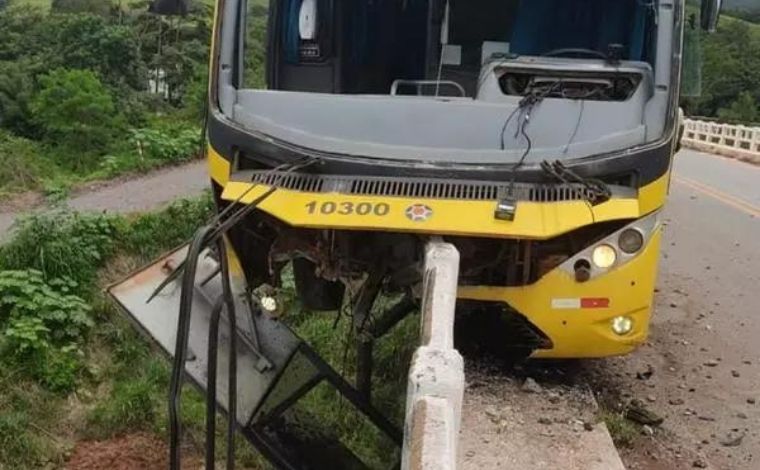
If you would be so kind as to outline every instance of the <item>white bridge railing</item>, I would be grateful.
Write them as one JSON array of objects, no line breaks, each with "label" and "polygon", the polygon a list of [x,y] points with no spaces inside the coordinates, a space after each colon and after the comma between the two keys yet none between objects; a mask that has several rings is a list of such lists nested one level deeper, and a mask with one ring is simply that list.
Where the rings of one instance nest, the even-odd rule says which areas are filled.
[{"label": "white bridge railing", "polygon": [[741,125],[732,125],[696,120],[686,119],[684,133],[682,142],[685,147],[754,162],[760,163],[760,127],[749,127]]}]

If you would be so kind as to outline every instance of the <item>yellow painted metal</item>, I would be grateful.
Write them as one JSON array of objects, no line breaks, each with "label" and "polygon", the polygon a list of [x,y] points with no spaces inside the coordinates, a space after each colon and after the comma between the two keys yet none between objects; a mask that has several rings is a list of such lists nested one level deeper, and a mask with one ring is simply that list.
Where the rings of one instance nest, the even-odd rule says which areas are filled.
[{"label": "yellow painted metal", "polygon": [[[661,227],[655,234],[639,256],[606,274],[584,283],[576,282],[572,275],[560,269],[550,272],[534,285],[519,287],[461,287],[458,294],[460,299],[500,302],[505,302],[524,315],[553,341],[555,349],[537,352],[534,357],[545,358],[587,358],[623,355],[631,352],[647,339],[652,308],[661,238]],[[587,309],[555,309],[552,301],[583,298],[610,298],[609,308]],[[634,329],[629,335],[617,336],[611,329],[612,319],[618,316],[628,316],[634,320]]]},{"label": "yellow painted metal", "polygon": [[[518,207],[514,222],[494,219],[495,201],[471,201],[392,197],[347,195],[336,193],[310,193],[286,190],[277,191],[259,207],[263,210],[292,226],[308,228],[327,228],[353,230],[375,230],[450,235],[533,239],[546,239],[555,237],[593,223],[638,218],[662,206],[666,196],[668,175],[641,189],[639,198],[617,199],[593,207],[583,201],[570,201],[550,203],[523,202]],[[230,163],[211,148],[209,154],[209,171],[212,179],[224,187],[222,198],[229,201],[251,202],[270,188],[263,185],[256,187],[249,183],[230,181]],[[374,205],[387,204],[390,210],[383,216],[348,213],[342,214],[342,207],[356,206],[363,203]],[[424,204],[432,209],[433,214],[427,221],[414,221],[406,216],[406,209],[415,204]],[[338,208],[332,213],[325,214],[320,209],[324,203],[334,203]]]},{"label": "yellow painted metal", "polygon": [[[286,190],[279,190],[259,206],[262,210],[293,226],[301,227],[426,233],[430,234],[544,239],[557,236],[596,222],[624,219],[634,219],[639,217],[639,205],[637,199],[618,199],[593,207],[581,201],[574,201],[551,203],[536,203],[524,202],[519,205],[513,222],[497,220],[494,216],[497,201],[470,201],[421,199],[396,197],[347,195],[336,193],[309,193]],[[266,185],[254,188],[251,184],[228,182],[221,198],[231,201],[240,200],[244,203],[250,203],[269,189]],[[340,208],[360,205],[358,204],[387,204],[390,210],[387,215],[379,216],[373,214],[362,216]],[[434,212],[429,219],[424,221],[412,221],[406,214],[407,209],[416,204],[425,204]],[[339,209],[332,213],[323,213],[319,208],[326,203],[335,203]]]},{"label": "yellow painted metal", "polygon": [[670,171],[650,184],[640,188],[638,197],[639,203],[639,209],[641,216],[646,215],[660,209],[664,206],[669,191],[671,176]]},{"label": "yellow painted metal", "polygon": [[223,187],[226,185],[230,178],[231,166],[230,162],[218,153],[213,147],[209,146],[208,149],[208,159],[207,159],[209,175],[211,179]]}]

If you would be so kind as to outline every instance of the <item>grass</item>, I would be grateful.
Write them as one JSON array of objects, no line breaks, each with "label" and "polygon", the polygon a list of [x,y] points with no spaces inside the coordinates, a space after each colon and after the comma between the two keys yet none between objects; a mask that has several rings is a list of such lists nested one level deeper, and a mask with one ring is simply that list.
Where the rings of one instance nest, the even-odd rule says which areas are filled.
[{"label": "grass", "polygon": [[[91,304],[96,326],[81,345],[82,360],[74,393],[68,395],[45,389],[8,351],[8,342],[0,329],[0,470],[59,467],[78,439],[105,438],[135,431],[165,432],[168,364],[139,337],[102,293],[102,287],[145,263],[152,254],[178,246],[210,215],[210,197],[206,195],[198,199],[178,202],[160,213],[127,219],[59,212],[31,218],[19,230],[15,239],[0,249],[0,270],[13,268],[20,264],[26,269],[38,268],[52,275],[77,274],[82,285],[75,290]],[[188,429],[202,437],[204,404],[198,393],[187,393],[185,407]],[[0,326],[4,327],[7,313],[0,304]],[[150,244],[150,249],[139,247],[142,242]]]},{"label": "grass", "polygon": [[63,419],[66,408],[66,399],[46,391],[32,381],[21,379],[24,375],[19,371],[4,366],[0,372],[0,469],[15,469],[38,468],[51,463],[61,463],[62,457],[70,447],[59,436],[65,435],[67,429]]},{"label": "grass", "polygon": [[[342,443],[373,468],[384,468],[395,450],[395,446],[360,414],[336,395],[335,391],[322,385],[310,393],[299,405],[301,411],[316,416],[321,424],[320,430],[336,434]],[[375,366],[373,381],[373,403],[387,416],[398,425],[402,426],[404,417],[407,371],[418,342],[418,317],[410,316],[399,324],[391,333],[376,343],[374,356]],[[335,314],[316,314],[301,310],[298,304],[294,304],[284,321],[305,340],[335,369],[351,381],[355,373],[355,353],[351,331],[351,319],[344,315],[336,322]],[[383,297],[379,300],[373,312],[378,313],[400,299]],[[292,297],[294,289],[290,275],[286,270],[282,295]]]},{"label": "grass", "polygon": [[[34,7],[42,9],[44,11],[50,10],[52,4],[52,0],[11,0],[11,5],[22,5],[28,7]],[[113,4],[117,4],[121,3],[126,6],[129,2],[125,0],[120,1],[118,0],[110,0],[110,3]],[[199,0],[203,3],[210,4],[214,4],[216,0]],[[109,0],[102,0],[105,1],[109,1]]]},{"label": "grass", "polygon": [[620,413],[608,410],[603,410],[600,415],[601,420],[605,423],[615,444],[620,447],[631,447],[641,433],[641,427],[627,419]]},{"label": "grass", "polygon": [[[115,142],[110,154],[92,155],[87,158],[90,163],[84,167],[72,168],[67,165],[68,156],[59,149],[53,149],[42,143],[18,137],[0,129],[0,157],[3,161],[0,171],[0,200],[12,198],[20,193],[32,191],[42,193],[50,199],[65,199],[73,188],[83,186],[100,181],[107,181],[119,177],[142,174],[164,167],[185,163],[197,157],[199,131],[187,126],[176,126],[170,129],[171,118],[161,118],[151,125],[151,135],[157,145],[178,145],[181,153],[159,153],[162,149],[158,148],[154,153],[139,154],[133,137],[125,137],[123,142]],[[178,134],[182,140],[176,143]]]}]

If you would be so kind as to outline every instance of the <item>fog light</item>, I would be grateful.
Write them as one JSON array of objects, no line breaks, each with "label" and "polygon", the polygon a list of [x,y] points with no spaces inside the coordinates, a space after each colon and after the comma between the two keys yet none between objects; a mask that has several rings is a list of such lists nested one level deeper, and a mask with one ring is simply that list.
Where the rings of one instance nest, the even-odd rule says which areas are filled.
[{"label": "fog light", "polygon": [[612,246],[604,244],[599,246],[595,248],[593,252],[592,259],[595,265],[599,268],[603,269],[607,269],[613,266],[617,259],[617,254],[615,250]]},{"label": "fog light", "polygon": [[623,336],[629,334],[633,329],[634,324],[633,320],[629,317],[623,316],[613,318],[611,327],[613,332],[619,336]]},{"label": "fog light", "polygon": [[642,233],[635,229],[627,229],[621,233],[618,243],[621,250],[622,251],[627,254],[633,254],[639,251],[643,247],[644,241],[644,237]]},{"label": "fog light", "polygon": [[589,281],[591,278],[591,264],[586,259],[581,259],[576,262],[574,266],[575,272],[575,276],[576,282],[583,283]]}]

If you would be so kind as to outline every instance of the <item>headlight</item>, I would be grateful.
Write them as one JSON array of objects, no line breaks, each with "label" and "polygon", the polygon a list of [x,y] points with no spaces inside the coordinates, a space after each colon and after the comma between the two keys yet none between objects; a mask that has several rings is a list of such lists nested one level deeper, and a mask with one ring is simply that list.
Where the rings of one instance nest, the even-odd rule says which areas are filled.
[{"label": "headlight", "polygon": [[632,261],[642,254],[648,244],[658,231],[661,225],[659,212],[654,212],[623,227],[602,239],[598,240],[591,245],[569,258],[560,265],[560,269],[572,276],[580,283],[589,281],[606,274],[612,269],[619,268]]},{"label": "headlight", "polygon": [[644,235],[638,230],[630,228],[623,231],[620,235],[618,242],[621,251],[627,254],[635,254],[644,246]]},{"label": "headlight", "polygon": [[593,252],[592,257],[593,262],[598,268],[603,269],[609,269],[616,263],[617,259],[617,253],[613,247],[607,244],[603,244],[596,247]]}]

